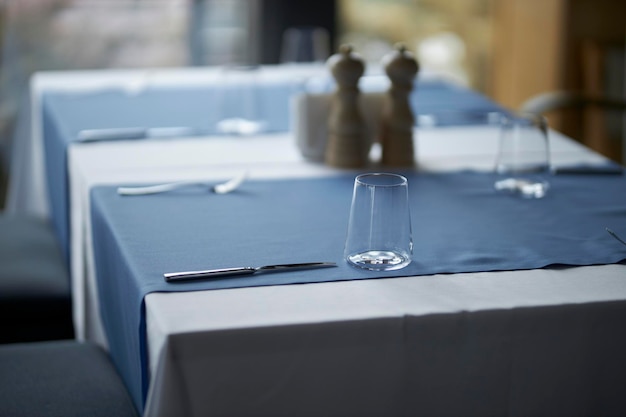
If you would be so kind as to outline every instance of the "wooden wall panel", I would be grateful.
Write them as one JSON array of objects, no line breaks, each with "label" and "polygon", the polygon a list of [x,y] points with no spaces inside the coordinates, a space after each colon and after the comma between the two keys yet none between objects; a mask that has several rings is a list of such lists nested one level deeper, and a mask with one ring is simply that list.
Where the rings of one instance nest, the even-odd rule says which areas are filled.
[{"label": "wooden wall panel", "polygon": [[495,100],[511,108],[518,108],[526,99],[535,94],[560,88],[563,72],[563,48],[565,32],[566,0],[496,0],[494,10],[494,45],[492,94]]}]

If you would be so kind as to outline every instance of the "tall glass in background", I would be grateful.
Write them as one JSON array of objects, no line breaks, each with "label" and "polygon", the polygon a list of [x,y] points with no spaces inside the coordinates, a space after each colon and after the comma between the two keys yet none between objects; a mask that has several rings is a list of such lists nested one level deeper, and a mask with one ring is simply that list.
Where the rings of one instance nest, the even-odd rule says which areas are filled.
[{"label": "tall glass in background", "polygon": [[411,262],[413,244],[408,194],[408,180],[401,175],[384,173],[361,174],[355,179],[351,209],[344,255],[350,265],[363,269],[381,271],[402,269]]},{"label": "tall glass in background", "polygon": [[285,30],[282,37],[282,42],[280,54],[280,62],[283,64],[296,63],[324,63],[330,55],[330,36],[327,30],[323,27],[311,26],[299,26],[297,27],[291,27]]},{"label": "tall glass in background", "polygon": [[260,67],[233,64],[229,63],[221,67],[219,73],[219,79],[215,87],[216,91],[213,97],[214,107],[209,114],[216,119],[216,131],[220,134],[243,135],[251,135],[261,133],[267,129],[267,122],[263,117],[262,88],[262,82],[260,72]]},{"label": "tall glass in background", "polygon": [[501,118],[500,140],[495,169],[499,177],[495,183],[495,189],[500,192],[514,194],[526,198],[543,198],[548,193],[549,185],[550,159],[548,137],[548,124],[545,117],[535,114],[515,114]]}]

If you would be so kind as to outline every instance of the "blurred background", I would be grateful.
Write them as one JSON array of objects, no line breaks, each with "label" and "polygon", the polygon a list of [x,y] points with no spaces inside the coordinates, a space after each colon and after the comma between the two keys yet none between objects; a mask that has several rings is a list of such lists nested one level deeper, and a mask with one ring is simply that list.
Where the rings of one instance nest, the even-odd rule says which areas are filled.
[{"label": "blurred background", "polygon": [[[299,2],[288,0],[0,0],[0,196],[4,195],[12,131],[32,73],[43,70],[172,67],[234,64],[243,65],[278,64],[293,60],[287,53],[290,38],[286,35],[291,28],[313,27],[327,45],[325,55],[333,53],[341,43],[349,43],[370,63],[376,65],[395,42],[402,42],[415,53],[423,67],[479,92],[512,109],[518,108],[528,99],[540,93],[554,91],[579,91],[620,98],[626,97],[625,76],[626,2],[619,0],[322,0]],[[552,126],[620,163],[624,161],[624,112],[603,110],[593,107],[563,111],[548,115]]]}]

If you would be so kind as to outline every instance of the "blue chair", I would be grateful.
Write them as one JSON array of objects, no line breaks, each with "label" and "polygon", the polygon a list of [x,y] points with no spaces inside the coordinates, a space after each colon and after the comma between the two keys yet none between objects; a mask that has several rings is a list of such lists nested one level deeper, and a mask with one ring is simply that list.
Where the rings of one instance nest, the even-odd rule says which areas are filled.
[{"label": "blue chair", "polygon": [[102,349],[92,344],[73,341],[50,341],[46,342],[7,344],[0,346],[0,416],[24,417],[28,416],[47,417],[137,417],[138,414],[124,385],[108,356]]},{"label": "blue chair", "polygon": [[0,343],[10,343],[62,339],[70,339],[74,337],[72,315],[70,281],[67,266],[55,236],[50,226],[46,221],[35,218],[0,214]]}]

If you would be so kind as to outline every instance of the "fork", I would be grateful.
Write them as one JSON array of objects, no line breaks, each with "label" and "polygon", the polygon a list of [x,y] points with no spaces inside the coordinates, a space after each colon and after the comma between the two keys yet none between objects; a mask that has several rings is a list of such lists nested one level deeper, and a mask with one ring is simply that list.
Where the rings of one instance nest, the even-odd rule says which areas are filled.
[{"label": "fork", "polygon": [[613,231],[607,227],[604,229],[613,237],[618,241],[625,245],[626,245],[626,241],[625,241],[621,238]]},{"label": "fork", "polygon": [[126,196],[135,195],[144,195],[160,193],[191,186],[197,185],[210,187],[209,190],[217,194],[224,194],[232,192],[240,186],[248,177],[249,173],[246,171],[225,182],[212,185],[212,182],[204,181],[183,181],[161,184],[147,186],[129,187],[119,187],[117,190],[118,194]]}]

